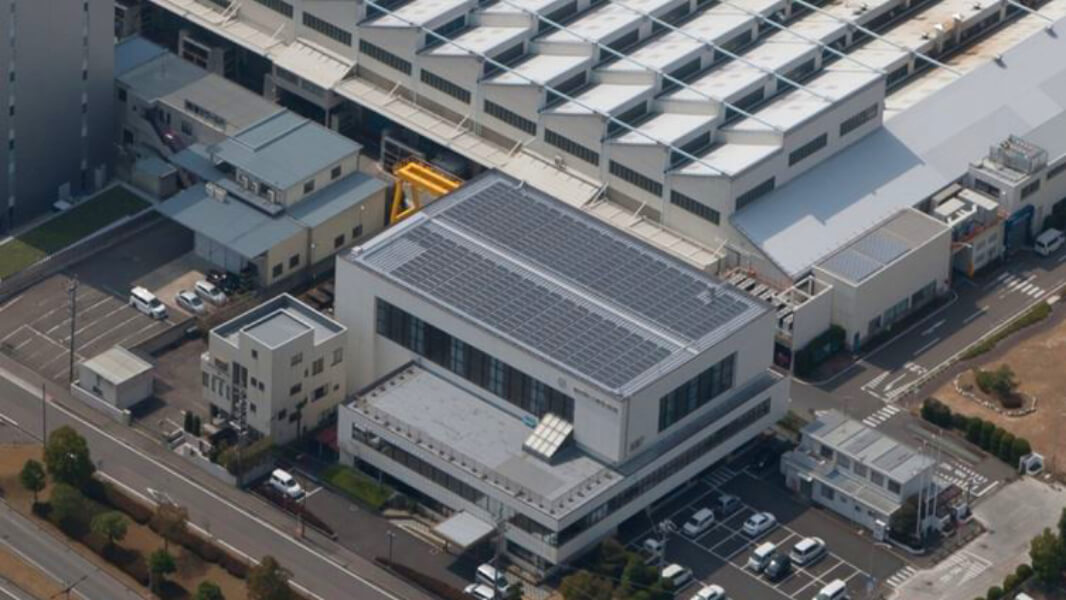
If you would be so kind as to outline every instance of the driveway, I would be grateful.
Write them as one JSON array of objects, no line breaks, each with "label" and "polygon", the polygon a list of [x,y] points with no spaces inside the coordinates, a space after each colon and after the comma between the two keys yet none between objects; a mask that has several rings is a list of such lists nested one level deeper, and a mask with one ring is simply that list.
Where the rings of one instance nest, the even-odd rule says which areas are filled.
[{"label": "driveway", "polygon": [[1023,478],[1001,489],[974,509],[975,516],[984,523],[988,531],[931,569],[914,573],[911,578],[898,587],[892,598],[896,600],[969,600],[983,596],[990,586],[1000,585],[1006,575],[1013,572],[1019,564],[1029,561],[1029,541],[1047,527],[1054,527],[1066,502],[1066,491],[1060,486],[1052,486],[1032,478]]}]

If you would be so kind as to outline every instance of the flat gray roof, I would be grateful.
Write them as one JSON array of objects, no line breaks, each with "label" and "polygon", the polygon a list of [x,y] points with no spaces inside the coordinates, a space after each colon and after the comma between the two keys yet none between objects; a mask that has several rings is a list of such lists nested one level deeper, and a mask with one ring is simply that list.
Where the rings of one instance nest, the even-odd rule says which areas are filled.
[{"label": "flat gray roof", "polygon": [[357,154],[362,149],[360,145],[337,133],[289,111],[285,111],[266,117],[210,148],[213,155],[280,189],[287,189],[309,178],[345,158]]},{"label": "flat gray roof", "polygon": [[745,326],[768,310],[763,304],[601,222],[501,173],[490,171],[347,255],[346,259],[383,277],[495,334],[616,395],[630,395]]},{"label": "flat gray roof", "polygon": [[114,384],[120,384],[153,369],[152,364],[142,359],[128,350],[119,346],[115,346],[81,363],[106,380]]},{"label": "flat gray roof", "polygon": [[818,416],[816,420],[804,427],[803,434],[880,472],[890,479],[903,484],[919,473],[936,464],[933,459],[920,453],[913,448],[847,417],[838,411],[828,411]]},{"label": "flat gray roof", "polygon": [[236,337],[243,332],[267,346],[274,348],[309,330],[313,332],[313,343],[317,345],[334,337],[346,333],[346,327],[288,294],[281,294],[238,316],[214,328],[211,333],[236,345]]},{"label": "flat gray roof", "polygon": [[[795,278],[803,275],[816,263],[906,207],[911,207],[963,175],[969,163],[983,156],[989,147],[1014,133],[1044,146],[1050,155],[1066,152],[1066,122],[1061,116],[1066,108],[1066,61],[1049,61],[1048,56],[1066,56],[1066,38],[1039,31],[1003,54],[1002,65],[992,61],[962,77],[885,123],[883,127],[730,217],[734,225],[788,275]],[[1062,30],[1064,18],[1054,26]]]},{"label": "flat gray roof", "polygon": [[888,221],[859,238],[821,263],[820,268],[854,284],[860,284],[937,235],[946,232],[950,227],[946,224],[935,220],[914,209],[904,209]]},{"label": "flat gray roof", "polygon": [[483,398],[470,386],[463,386],[449,374],[433,372],[422,366],[410,364],[390,377],[361,392],[356,401],[356,408],[363,406],[370,416],[385,415],[390,425],[419,433],[417,439],[434,445],[454,457],[453,464],[489,472],[486,481],[522,488],[526,500],[532,504],[544,503],[545,510],[558,503],[567,505],[565,510],[572,510],[622,480],[620,476],[602,477],[611,470],[572,445],[561,451],[551,465],[523,450],[523,443],[534,430],[516,416],[498,408]]}]

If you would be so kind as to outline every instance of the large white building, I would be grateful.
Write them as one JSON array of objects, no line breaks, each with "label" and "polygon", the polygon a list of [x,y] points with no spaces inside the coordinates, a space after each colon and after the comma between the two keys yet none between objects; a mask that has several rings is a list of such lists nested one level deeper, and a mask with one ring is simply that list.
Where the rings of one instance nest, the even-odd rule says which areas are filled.
[{"label": "large white building", "polygon": [[108,182],[114,151],[112,136],[113,112],[113,0],[0,0],[0,232],[51,211],[53,203],[96,192]]},{"label": "large white building", "polygon": [[614,530],[617,525],[722,458],[782,417],[788,402],[788,380],[771,370],[774,316],[770,307],[520,182],[490,171],[350,253],[337,257],[337,318],[348,327],[348,353],[358,352],[360,359],[348,365],[349,389],[362,391],[339,411],[338,435],[343,461],[360,460],[432,498],[449,512],[466,511],[490,528],[502,518],[511,556],[541,570],[571,559]]},{"label": "large white building", "polygon": [[237,424],[243,423],[255,436],[270,436],[276,444],[284,444],[332,417],[335,407],[346,397],[347,385],[345,356],[346,328],[342,325],[287,294],[282,294],[210,330],[208,351],[201,356],[203,396],[212,408],[212,416],[218,415]]}]

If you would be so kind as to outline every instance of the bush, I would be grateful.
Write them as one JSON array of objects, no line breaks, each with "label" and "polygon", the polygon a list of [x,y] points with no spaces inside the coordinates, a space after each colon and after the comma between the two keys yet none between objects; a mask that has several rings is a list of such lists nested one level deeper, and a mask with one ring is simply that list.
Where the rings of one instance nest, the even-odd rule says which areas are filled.
[{"label": "bush", "polygon": [[1031,453],[1031,446],[1027,439],[1019,437],[1016,437],[1012,446],[1011,459],[1009,463],[1013,466],[1017,465],[1018,461],[1021,457]]},{"label": "bush", "polygon": [[1002,587],[1004,591],[1009,593],[1017,588],[1020,582],[1018,578],[1013,572],[1005,576]]},{"label": "bush", "polygon": [[1043,320],[1051,313],[1051,306],[1045,302],[1041,302],[1016,319],[997,333],[979,342],[963,353],[962,359],[965,360],[973,358],[991,350],[1000,341],[1013,333]]},{"label": "bush", "polygon": [[953,425],[953,414],[949,407],[935,398],[927,398],[921,408],[921,415],[923,419],[940,427],[945,428],[951,428]]},{"label": "bush", "polygon": [[1023,583],[1030,578],[1033,574],[1033,570],[1031,566],[1027,563],[1023,563],[1016,568],[1015,573],[1019,579],[1019,583]]},{"label": "bush", "polygon": [[125,490],[107,482],[97,481],[86,490],[89,497],[114,509],[124,513],[137,523],[143,525],[149,522],[154,513],[151,507],[128,494]]},{"label": "bush", "polygon": [[135,550],[131,550],[119,548],[103,554],[104,558],[142,585],[147,587],[150,582],[150,573],[147,561],[141,552]]},{"label": "bush", "polygon": [[1022,408],[1024,403],[1023,397],[1017,394],[1012,394],[1007,396],[1001,396],[998,398],[1001,405],[1004,409],[1010,410],[1014,410]]},{"label": "bush", "polygon": [[1012,449],[1015,438],[1014,434],[1007,432],[1002,438],[998,447],[995,452],[996,456],[1005,462],[1009,462],[1010,461]]},{"label": "bush", "polygon": [[225,449],[218,457],[218,463],[225,468],[231,475],[238,476],[242,475],[265,461],[273,459],[274,444],[270,437],[264,437],[244,447],[239,454],[236,446]]},{"label": "bush", "polygon": [[971,443],[979,445],[981,437],[982,427],[983,420],[975,417],[968,422],[965,434],[965,439]]},{"label": "bush", "polygon": [[227,550],[221,549],[221,554],[217,563],[231,575],[240,579],[246,579],[250,567],[244,559],[234,554]]},{"label": "bush", "polygon": [[215,563],[219,562],[224,552],[213,542],[191,532],[187,532],[185,540],[174,540],[188,549],[206,562],[211,563]]},{"label": "bush", "polygon": [[992,586],[986,593],[987,600],[1001,600],[1004,594],[1003,590],[997,586]]}]

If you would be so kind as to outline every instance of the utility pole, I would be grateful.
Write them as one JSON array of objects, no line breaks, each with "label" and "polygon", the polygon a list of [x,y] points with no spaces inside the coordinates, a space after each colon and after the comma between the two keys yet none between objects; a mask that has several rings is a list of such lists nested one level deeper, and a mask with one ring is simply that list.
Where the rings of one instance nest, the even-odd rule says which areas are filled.
[{"label": "utility pole", "polygon": [[76,276],[71,279],[69,287],[68,286],[70,318],[69,361],[68,383],[73,383],[74,368],[75,350],[76,312],[77,314],[76,304],[78,281]]},{"label": "utility pole", "polygon": [[493,586],[493,598],[500,598],[499,580],[501,576],[500,563],[500,559],[504,550],[505,540],[504,529],[505,521],[502,515],[503,510],[501,506],[500,513],[496,520],[497,540],[492,563],[494,571]]},{"label": "utility pole", "polygon": [[43,444],[47,444],[47,432],[48,434],[47,425],[47,397],[45,384],[42,380],[41,387],[41,398],[42,416],[41,414],[42,422],[42,430],[41,439]]}]

